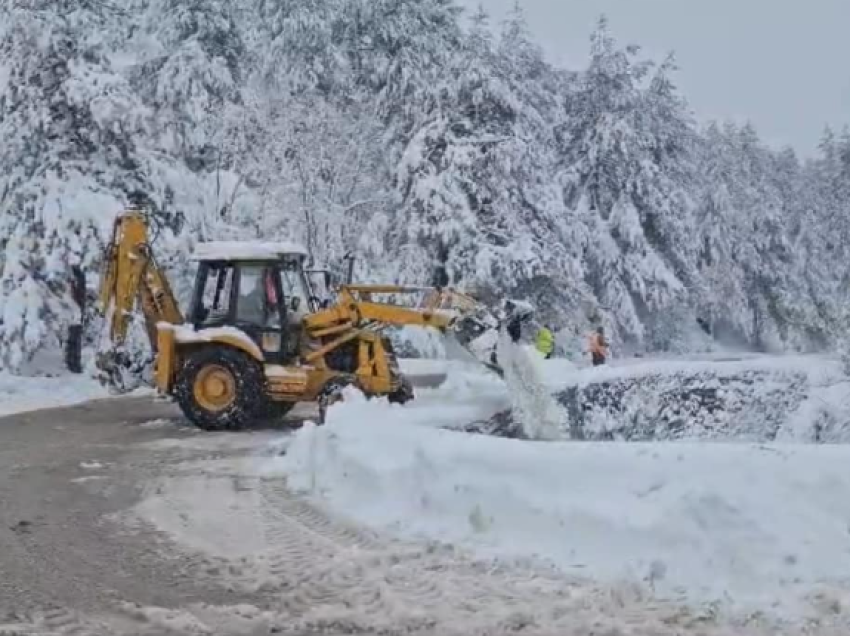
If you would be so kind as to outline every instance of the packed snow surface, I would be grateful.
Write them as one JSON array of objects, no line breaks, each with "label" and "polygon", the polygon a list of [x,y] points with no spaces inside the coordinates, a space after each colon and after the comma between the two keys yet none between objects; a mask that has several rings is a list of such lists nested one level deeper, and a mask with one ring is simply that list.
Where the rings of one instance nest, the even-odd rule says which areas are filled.
[{"label": "packed snow surface", "polygon": [[290,242],[233,241],[216,241],[212,242],[199,243],[195,248],[193,255],[193,260],[277,260],[284,255],[307,256],[308,252],[302,245]]},{"label": "packed snow surface", "polygon": [[330,410],[326,427],[306,426],[295,435],[283,456],[268,461],[267,474],[285,476],[290,486],[353,520],[407,538],[428,538],[470,548],[487,557],[529,557],[553,563],[565,572],[603,582],[637,581],[664,598],[695,604],[717,603],[730,611],[767,611],[778,616],[797,616],[808,611],[813,595],[850,586],[850,447],[783,444],[612,443],[528,442],[492,438],[437,429],[491,414],[506,404],[496,381],[471,373],[464,377],[453,374],[441,389],[421,392],[421,399],[404,407],[362,399],[356,392]]},{"label": "packed snow surface", "polygon": [[184,344],[202,342],[209,342],[221,338],[232,338],[239,342],[258,359],[262,359],[263,355],[256,343],[241,329],[229,326],[209,328],[197,330],[191,325],[175,325],[165,322],[161,322],[157,325],[160,330],[170,329],[174,332],[176,341]]}]

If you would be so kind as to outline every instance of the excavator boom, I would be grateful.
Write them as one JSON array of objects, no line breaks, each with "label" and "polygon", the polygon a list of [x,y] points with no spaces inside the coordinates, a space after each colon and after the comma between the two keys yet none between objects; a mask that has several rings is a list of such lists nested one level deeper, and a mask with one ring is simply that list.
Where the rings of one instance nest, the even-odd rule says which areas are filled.
[{"label": "excavator boom", "polygon": [[110,333],[113,343],[120,345],[125,341],[130,319],[137,302],[141,305],[151,346],[155,349],[157,340],[156,324],[160,322],[182,324],[183,318],[175,297],[167,279],[156,263],[148,239],[147,222],[142,212],[129,212],[116,219],[113,229],[112,239],[108,247],[104,274],[102,278],[100,292],[100,304],[102,311],[106,312],[110,321]]},{"label": "excavator boom", "polygon": [[183,317],[168,280],[155,261],[149,242],[147,220],[143,212],[133,210],[120,215],[114,223],[112,237],[106,253],[99,295],[100,309],[107,318],[110,340],[109,348],[98,353],[98,365],[111,384],[121,387],[119,367],[127,365],[128,361],[123,359],[122,350],[126,340],[131,319],[137,303],[141,308],[150,345],[153,352],[157,351],[157,323],[183,324]]},{"label": "excavator boom", "polygon": [[[344,285],[339,290],[337,300],[333,306],[305,317],[304,326],[308,337],[329,343],[321,349],[307,356],[308,363],[360,334],[378,331],[388,326],[404,327],[409,326],[429,327],[452,337],[468,353],[480,363],[493,370],[499,371],[490,360],[490,351],[477,350],[471,344],[486,335],[494,338],[501,323],[500,318],[472,297],[459,291],[447,288],[380,285]],[[422,294],[420,302],[414,306],[405,306],[387,302],[375,302],[373,294],[385,294],[395,296]]]}]

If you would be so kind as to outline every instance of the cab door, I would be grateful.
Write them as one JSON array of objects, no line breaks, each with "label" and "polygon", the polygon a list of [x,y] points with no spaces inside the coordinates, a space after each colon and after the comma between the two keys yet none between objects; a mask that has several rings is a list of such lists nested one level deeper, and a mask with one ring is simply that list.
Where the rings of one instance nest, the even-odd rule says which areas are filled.
[{"label": "cab door", "polygon": [[287,326],[287,309],[283,300],[279,268],[276,263],[239,264],[238,284],[235,296],[234,326],[245,332],[258,346],[264,354],[266,361],[273,364],[285,364],[290,361],[290,335]]}]

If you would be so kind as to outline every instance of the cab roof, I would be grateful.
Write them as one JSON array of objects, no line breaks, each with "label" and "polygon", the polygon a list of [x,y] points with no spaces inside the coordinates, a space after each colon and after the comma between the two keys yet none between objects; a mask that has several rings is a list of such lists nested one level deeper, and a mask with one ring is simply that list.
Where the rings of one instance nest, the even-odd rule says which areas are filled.
[{"label": "cab roof", "polygon": [[286,242],[240,241],[216,241],[197,244],[192,256],[192,260],[199,261],[276,261],[285,256],[303,258],[308,256],[307,250],[299,244]]}]

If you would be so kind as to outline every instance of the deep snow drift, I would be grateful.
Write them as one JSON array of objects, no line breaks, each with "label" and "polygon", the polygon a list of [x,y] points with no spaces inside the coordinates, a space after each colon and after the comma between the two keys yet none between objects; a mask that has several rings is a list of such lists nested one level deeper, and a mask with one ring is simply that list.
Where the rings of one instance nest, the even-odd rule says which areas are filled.
[{"label": "deep snow drift", "polygon": [[[570,439],[590,440],[651,441],[731,439],[754,442],[792,441],[838,443],[850,442],[850,381],[838,358],[811,356],[761,356],[715,360],[622,360],[615,365],[579,371],[567,362],[537,362],[542,368],[536,373],[547,378],[555,397],[563,408],[561,429],[569,429]],[[465,425],[462,430],[522,439],[531,438],[514,411],[501,411],[488,420]]]},{"label": "deep snow drift", "polygon": [[630,579],[652,588],[658,596],[698,604],[715,603],[732,612],[768,611],[771,615],[793,617],[818,612],[823,599],[850,585],[850,446],[721,444],[541,443],[499,439],[435,429],[504,408],[505,398],[496,381],[472,373],[451,377],[442,389],[420,392],[421,399],[404,407],[360,399],[356,394],[331,410],[326,427],[307,426],[297,433],[283,456],[269,461],[264,469],[267,475],[286,476],[290,487],[316,498],[324,505],[360,523],[408,537],[423,537],[472,548],[482,555],[538,558],[551,561],[569,574],[614,584]]}]

